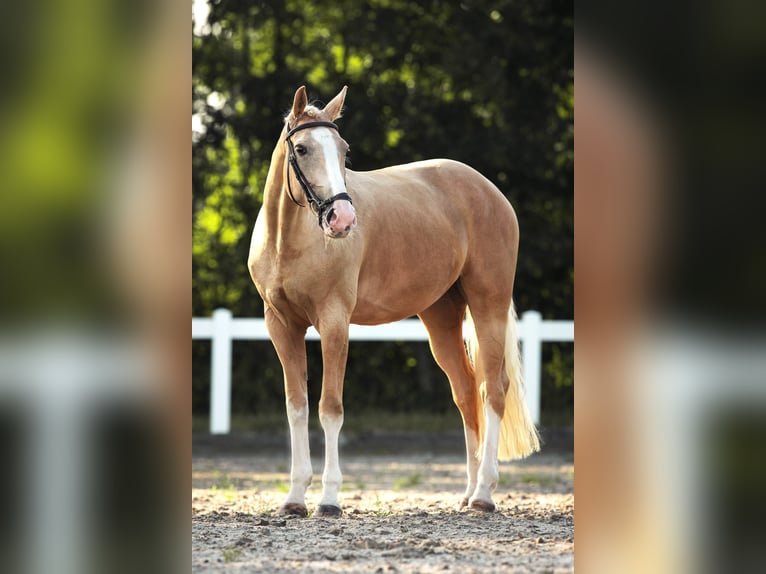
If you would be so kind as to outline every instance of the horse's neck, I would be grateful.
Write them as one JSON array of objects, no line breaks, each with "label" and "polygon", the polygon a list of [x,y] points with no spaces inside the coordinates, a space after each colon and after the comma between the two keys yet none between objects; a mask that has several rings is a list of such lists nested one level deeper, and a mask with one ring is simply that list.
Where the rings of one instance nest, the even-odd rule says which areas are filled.
[{"label": "horse's neck", "polygon": [[285,143],[284,137],[285,133],[284,129],[273,152],[264,190],[263,209],[265,217],[266,238],[267,242],[273,245],[277,250],[281,250],[284,246],[301,240],[305,235],[300,229],[306,225],[306,215],[300,207],[293,202],[287,190],[287,179]]}]

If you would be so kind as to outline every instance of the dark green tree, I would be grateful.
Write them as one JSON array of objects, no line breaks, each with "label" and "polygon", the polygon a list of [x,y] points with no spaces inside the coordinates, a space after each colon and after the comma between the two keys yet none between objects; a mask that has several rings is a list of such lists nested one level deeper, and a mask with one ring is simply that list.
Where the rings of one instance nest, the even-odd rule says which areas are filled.
[{"label": "dark green tree", "polygon": [[[260,204],[270,156],[296,88],[306,83],[310,97],[324,104],[345,84],[349,86],[345,117],[338,121],[344,138],[351,144],[352,169],[365,170],[432,157],[449,157],[473,166],[497,184],[516,208],[521,226],[521,243],[515,295],[518,310],[539,309],[548,319],[573,317],[573,22],[571,1],[377,1],[326,0],[274,2],[220,0],[212,2],[207,24],[193,42],[193,226],[194,315],[208,315],[218,306],[228,307],[238,316],[262,316],[262,305],[246,270],[249,236]],[[345,397],[350,409],[384,405],[392,410],[416,410],[427,404],[437,413],[452,409],[447,383],[423,344],[391,344],[351,346]],[[281,370],[268,344],[235,344],[234,408],[242,413],[282,407]],[[571,346],[550,350],[544,391],[548,407],[571,412]],[[195,411],[205,413],[207,406],[207,346],[195,343]],[[321,380],[321,363],[316,346],[310,345],[310,379]],[[402,393],[402,385],[414,385],[419,389]],[[318,396],[318,384],[310,385],[310,394]]]}]

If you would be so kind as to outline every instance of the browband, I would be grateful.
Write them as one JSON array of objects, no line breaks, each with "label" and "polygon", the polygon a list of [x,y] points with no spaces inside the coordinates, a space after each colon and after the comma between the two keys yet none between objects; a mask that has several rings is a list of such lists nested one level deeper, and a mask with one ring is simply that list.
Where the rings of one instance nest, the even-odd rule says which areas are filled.
[{"label": "browband", "polygon": [[316,127],[329,127],[339,132],[338,126],[334,123],[329,121],[316,121],[299,125],[295,127],[288,130],[286,137],[289,138],[298,131],[309,128]]},{"label": "browband", "polygon": [[[294,150],[293,144],[290,138],[296,132],[304,129],[316,127],[328,127],[339,131],[338,127],[335,123],[328,121],[316,121],[306,123],[287,130],[286,139],[289,149],[288,166],[292,168],[308,202],[312,210],[317,216],[320,228],[324,220],[328,225],[332,212],[332,205],[336,199],[343,199],[353,203],[351,197],[345,192],[337,194],[323,201],[314,191],[299,166]],[[291,187],[289,175],[288,176],[287,182],[288,188],[288,192],[293,202],[300,206],[303,206],[294,197]]]}]

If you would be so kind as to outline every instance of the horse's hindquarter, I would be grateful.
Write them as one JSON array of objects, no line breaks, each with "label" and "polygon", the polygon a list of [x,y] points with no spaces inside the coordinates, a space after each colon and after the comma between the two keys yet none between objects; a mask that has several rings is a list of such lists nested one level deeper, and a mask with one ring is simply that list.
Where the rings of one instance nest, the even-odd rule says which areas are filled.
[{"label": "horse's hindquarter", "polygon": [[513,251],[514,265],[517,234],[515,214],[505,198],[489,181],[468,166],[449,160],[431,160],[364,173],[348,172],[347,184],[355,202],[365,245],[358,283],[357,304],[352,317],[353,323],[370,324],[392,321],[417,314],[432,305],[456,282],[477,250]]}]

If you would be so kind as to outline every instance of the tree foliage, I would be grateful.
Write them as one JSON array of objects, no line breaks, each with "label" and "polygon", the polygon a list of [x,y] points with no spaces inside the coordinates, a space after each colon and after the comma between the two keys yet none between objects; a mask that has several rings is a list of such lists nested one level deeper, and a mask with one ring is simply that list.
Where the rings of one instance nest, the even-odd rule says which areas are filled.
[{"label": "tree foliage", "polygon": [[[229,307],[237,316],[261,316],[262,304],[246,270],[249,235],[260,205],[270,156],[296,88],[306,83],[310,96],[323,104],[348,84],[345,117],[338,121],[343,135],[352,147],[351,161],[353,170],[366,170],[433,157],[446,157],[468,163],[493,181],[515,206],[522,231],[515,297],[519,310],[538,309],[548,318],[573,317],[573,54],[572,3],[557,0],[497,1],[320,0],[279,2],[243,0],[212,1],[208,21],[193,39],[193,223],[194,315],[208,315],[218,306]],[[350,404],[376,395],[392,408],[409,409],[426,403],[429,387],[437,410],[451,407],[445,379],[428,355],[424,345],[410,344],[351,345],[345,400]],[[281,371],[272,350],[254,345],[239,350],[235,359],[235,408],[253,412],[281,397]],[[205,344],[195,344],[195,388],[204,389],[207,368]],[[320,381],[319,353],[310,353],[310,378]],[[555,354],[556,364],[571,371],[571,354]],[[420,390],[401,394],[399,380],[415,381]],[[206,406],[206,393],[195,393],[195,404],[200,411]],[[567,379],[553,370],[551,381]]]}]

